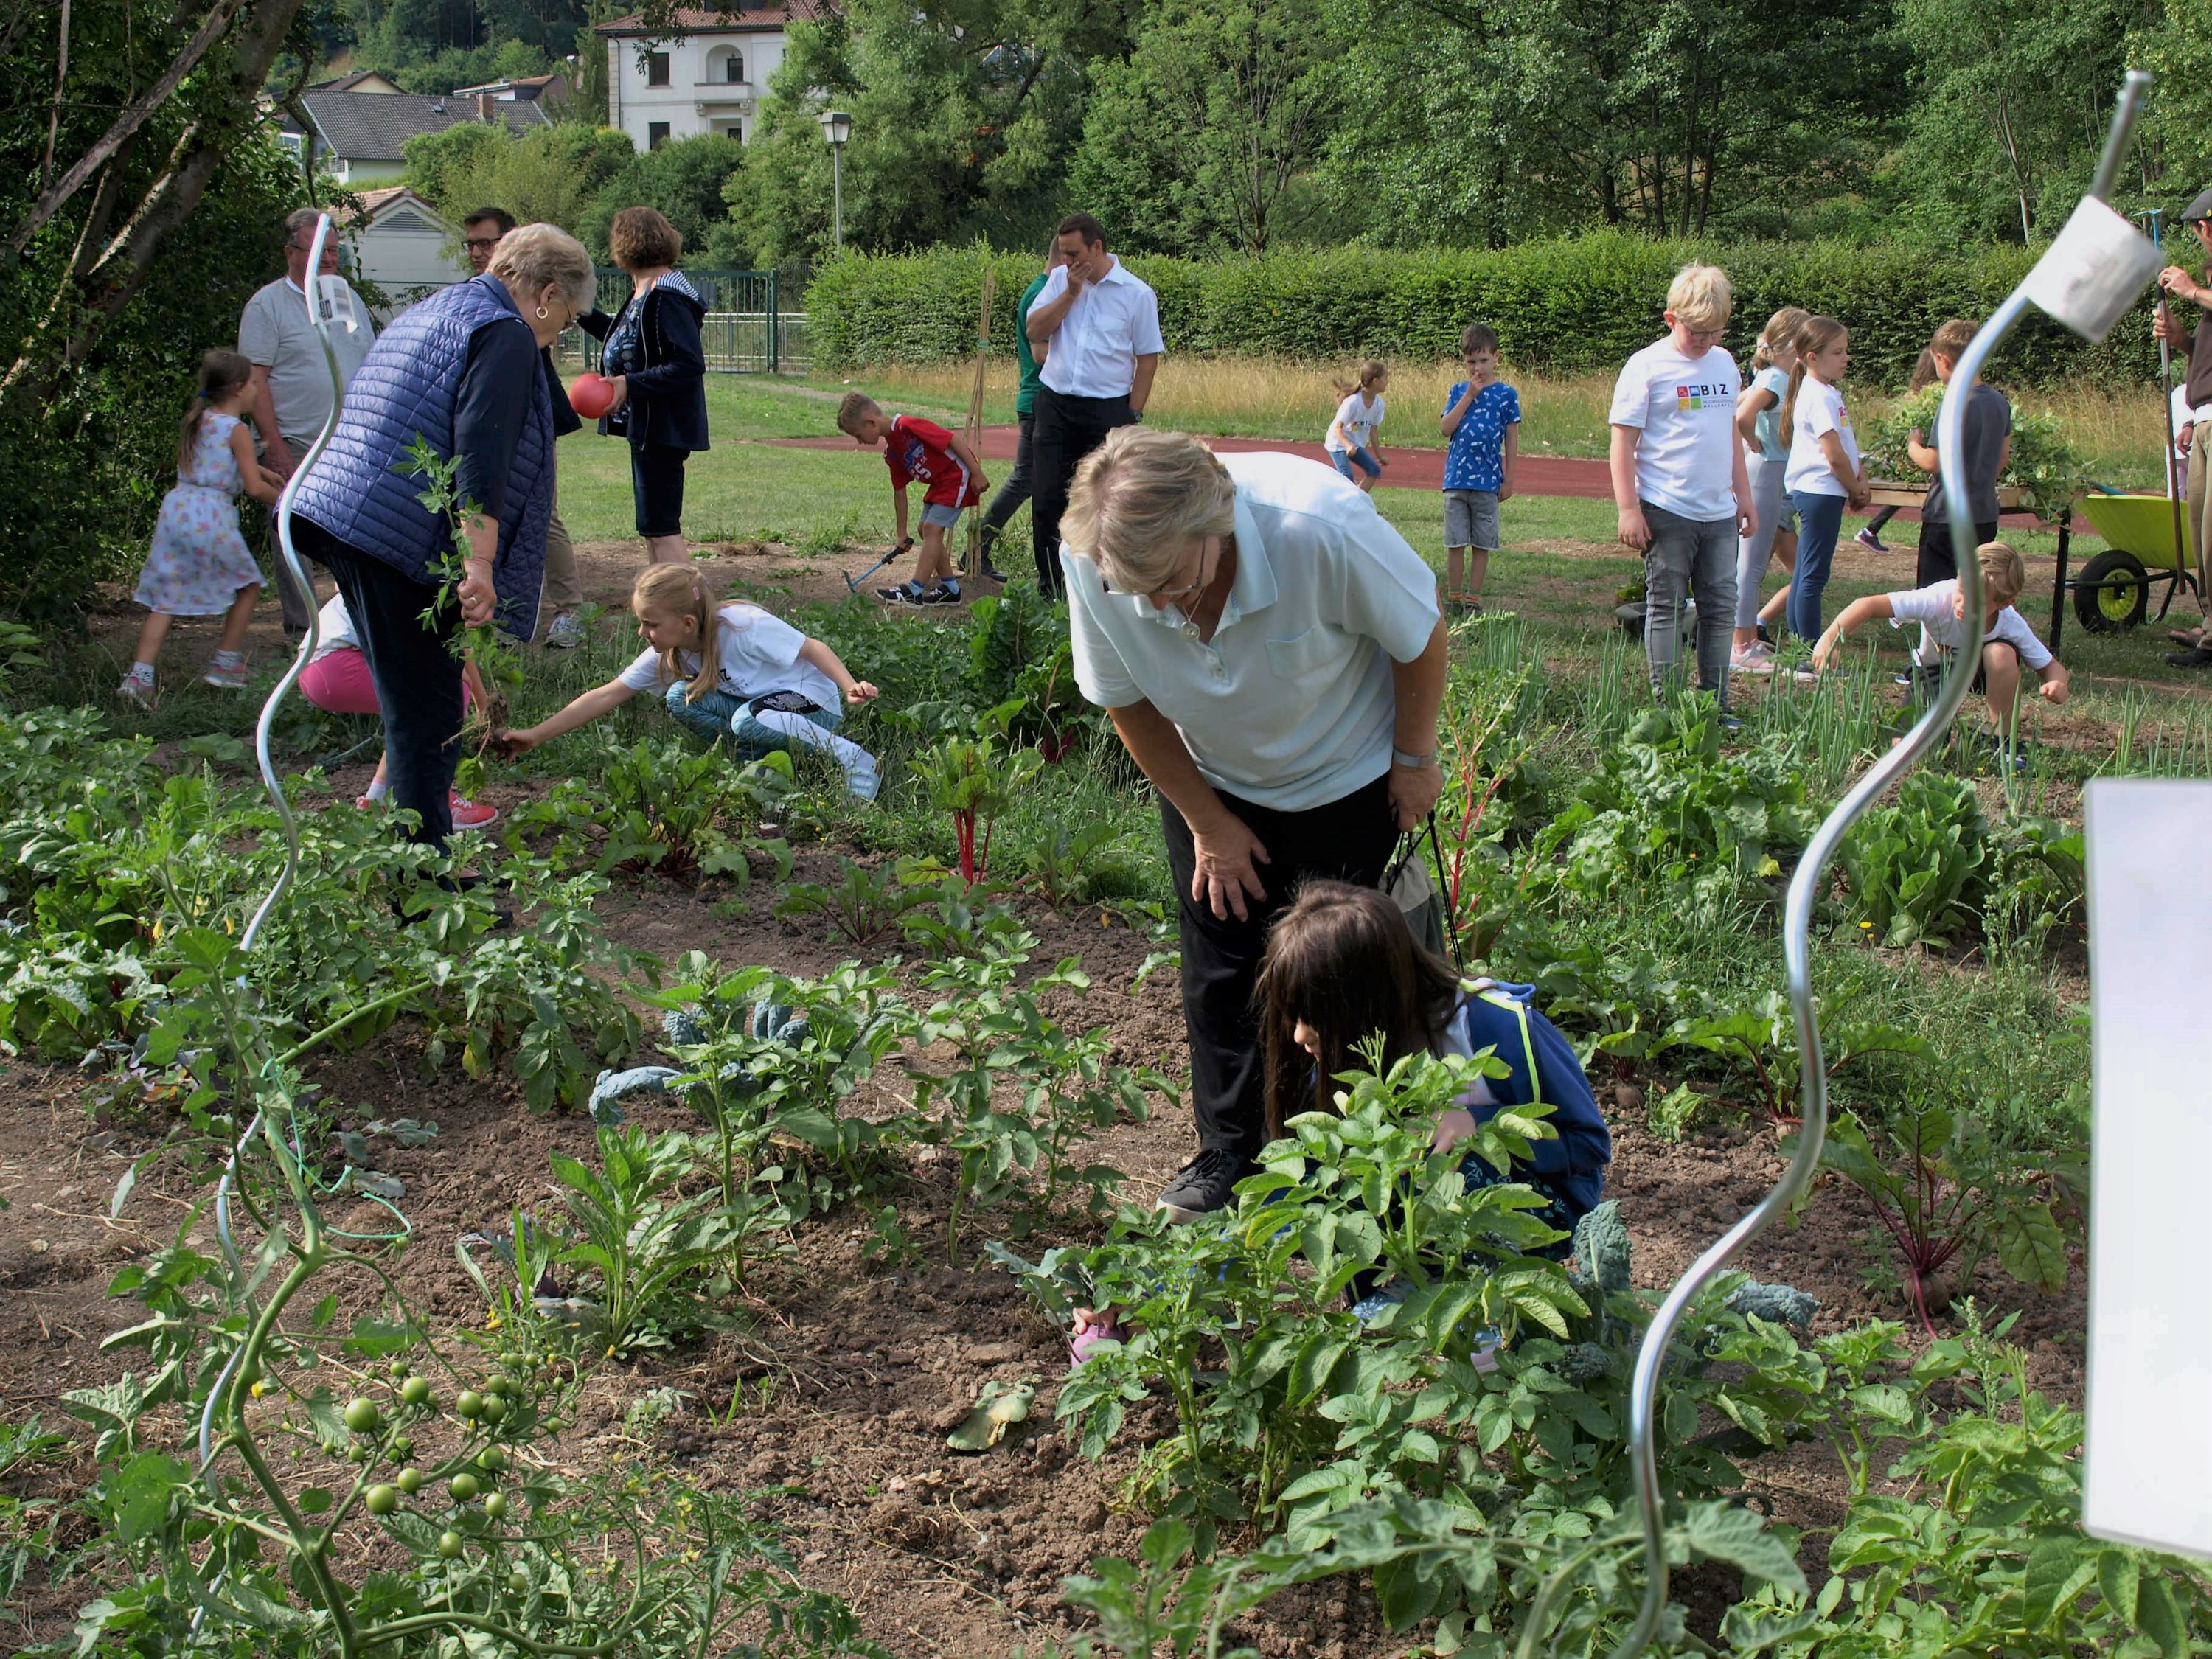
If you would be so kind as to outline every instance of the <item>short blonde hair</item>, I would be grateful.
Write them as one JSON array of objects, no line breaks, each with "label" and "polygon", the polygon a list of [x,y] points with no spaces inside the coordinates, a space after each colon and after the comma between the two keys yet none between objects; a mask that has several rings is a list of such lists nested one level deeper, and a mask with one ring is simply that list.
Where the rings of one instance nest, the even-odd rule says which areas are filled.
[{"label": "short blonde hair", "polygon": [[854,392],[845,395],[838,405],[836,419],[838,428],[848,435],[858,436],[856,428],[864,418],[882,413],[879,404],[864,392]]},{"label": "short blonde hair", "polygon": [[580,313],[593,307],[598,283],[591,258],[582,244],[555,225],[537,222],[510,232],[500,240],[488,272],[500,278],[520,302],[524,292],[533,292],[549,283],[556,284],[571,309]]},{"label": "short blonde hair", "polygon": [[1993,602],[2001,606],[2010,605],[2025,587],[2024,565],[2018,550],[2004,541],[1994,541],[1981,544],[1977,550],[1976,558],[1982,574],[1985,602]]},{"label": "short blonde hair", "polygon": [[1173,574],[1193,541],[1233,533],[1235,488],[1224,465],[1195,437],[1133,425],[1115,428],[1077,468],[1061,524],[1061,534],[1073,552],[1096,563],[1109,586],[1129,592],[1156,588]]},{"label": "short blonde hair", "polygon": [[1709,331],[1724,327],[1732,309],[1732,290],[1725,273],[1716,265],[1693,264],[1682,268],[1674,276],[1668,292],[1667,308],[1682,325],[1694,331]]}]

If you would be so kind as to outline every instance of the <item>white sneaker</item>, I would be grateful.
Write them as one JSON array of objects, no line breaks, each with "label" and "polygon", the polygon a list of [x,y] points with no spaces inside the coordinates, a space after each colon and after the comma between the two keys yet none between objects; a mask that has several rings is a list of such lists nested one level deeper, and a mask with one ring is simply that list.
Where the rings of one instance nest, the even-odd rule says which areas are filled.
[{"label": "white sneaker", "polygon": [[1771,651],[1761,643],[1754,641],[1751,646],[1732,649],[1730,662],[1731,671],[1737,673],[1761,676],[1771,674],[1774,667]]},{"label": "white sneaker", "polygon": [[565,613],[556,617],[548,627],[543,642],[545,648],[562,649],[577,648],[586,643],[586,635],[582,624],[573,613]]},{"label": "white sneaker", "polygon": [[143,708],[151,708],[153,703],[155,687],[151,681],[142,679],[134,674],[126,674],[117,688],[116,695],[120,699]]}]

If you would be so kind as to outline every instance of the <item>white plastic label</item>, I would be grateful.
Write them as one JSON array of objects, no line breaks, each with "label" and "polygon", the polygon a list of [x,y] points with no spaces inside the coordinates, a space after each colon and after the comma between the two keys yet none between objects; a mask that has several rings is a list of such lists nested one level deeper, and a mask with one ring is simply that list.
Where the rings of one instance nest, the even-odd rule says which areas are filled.
[{"label": "white plastic label", "polygon": [[2118,779],[2093,781],[2085,791],[2093,1032],[2093,1105],[2084,1528],[2099,1537],[2212,1559],[2212,888],[2203,879],[2201,851],[2212,814],[2212,781]]},{"label": "white plastic label", "polygon": [[2038,261],[2023,284],[2028,298],[2042,310],[2092,341],[2102,341],[2160,269],[2160,251],[2126,218],[2100,199],[2087,197],[2080,202],[2055,240]]},{"label": "white plastic label", "polygon": [[322,321],[331,331],[349,333],[358,331],[361,323],[353,291],[342,275],[325,275],[318,277],[315,286],[316,301],[320,309]]}]

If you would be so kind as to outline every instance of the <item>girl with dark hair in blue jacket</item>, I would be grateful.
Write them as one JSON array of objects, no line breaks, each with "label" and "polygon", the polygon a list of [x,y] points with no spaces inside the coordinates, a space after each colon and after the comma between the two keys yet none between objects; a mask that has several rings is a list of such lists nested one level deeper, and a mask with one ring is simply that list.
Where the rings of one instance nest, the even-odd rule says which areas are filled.
[{"label": "girl with dark hair in blue jacket", "polygon": [[1547,1121],[1558,1137],[1533,1142],[1528,1164],[1502,1176],[1477,1155],[1462,1167],[1470,1189],[1507,1181],[1523,1182],[1550,1201],[1537,1217],[1565,1232],[1600,1201],[1611,1151],[1609,1134],[1582,1066],[1558,1029],[1529,1003],[1533,987],[1462,980],[1415,940],[1395,901],[1380,891],[1337,881],[1310,881],[1271,930],[1258,984],[1268,1128],[1279,1137],[1287,1121],[1317,1106],[1328,1079],[1364,1065],[1354,1049],[1379,1033],[1384,1067],[1411,1054],[1474,1055],[1488,1048],[1509,1069],[1506,1076],[1479,1078],[1433,1127],[1434,1149],[1446,1152],[1502,1109],[1542,1101],[1553,1109]]}]

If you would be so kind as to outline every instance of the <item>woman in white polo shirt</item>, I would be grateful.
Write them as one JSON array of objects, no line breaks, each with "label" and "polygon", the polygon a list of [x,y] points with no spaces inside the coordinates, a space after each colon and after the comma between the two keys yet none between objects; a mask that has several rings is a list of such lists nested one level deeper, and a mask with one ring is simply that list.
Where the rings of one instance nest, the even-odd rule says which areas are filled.
[{"label": "woman in white polo shirt", "polygon": [[1224,1206],[1266,1137],[1253,992],[1269,921],[1309,876],[1376,884],[1401,832],[1422,823],[1440,793],[1437,730],[1448,651],[1432,572],[1362,492],[1317,462],[1273,453],[1216,458],[1193,437],[1127,426],[1113,431],[1078,469],[1061,528],[1076,676],[1085,697],[1108,709],[1124,745],[1158,791],[1170,864],[1176,885],[1200,1154],[1161,1192],[1158,1205],[1182,1220]]}]

